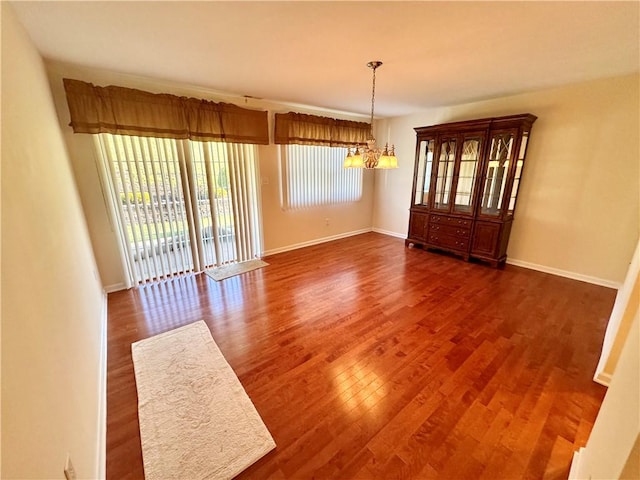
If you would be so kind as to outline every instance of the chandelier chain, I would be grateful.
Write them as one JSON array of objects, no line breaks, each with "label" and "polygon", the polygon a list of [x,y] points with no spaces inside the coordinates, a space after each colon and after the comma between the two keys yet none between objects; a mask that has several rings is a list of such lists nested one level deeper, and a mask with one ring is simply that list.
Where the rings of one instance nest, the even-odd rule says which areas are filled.
[{"label": "chandelier chain", "polygon": [[377,65],[372,67],[373,72],[372,89],[371,111],[370,124],[370,136],[373,140],[374,137],[373,134],[373,126],[374,112],[375,94],[376,72]]},{"label": "chandelier chain", "polygon": [[[368,62],[366,66],[372,69],[372,85],[371,104],[370,127],[369,136],[361,151],[360,146],[357,142],[353,147],[348,148],[346,157],[344,163],[344,168],[389,169],[398,168],[393,143],[389,149],[388,142],[384,149],[376,147],[376,140],[374,136],[374,129],[373,125],[375,104],[376,74],[376,69],[384,63],[378,60]],[[354,148],[354,154],[351,153],[351,148]]]}]

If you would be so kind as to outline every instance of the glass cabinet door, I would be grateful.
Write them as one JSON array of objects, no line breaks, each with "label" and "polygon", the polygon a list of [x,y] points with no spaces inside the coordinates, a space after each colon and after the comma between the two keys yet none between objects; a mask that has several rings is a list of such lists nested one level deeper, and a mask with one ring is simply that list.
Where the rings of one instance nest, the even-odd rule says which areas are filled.
[{"label": "glass cabinet door", "polygon": [[529,131],[525,131],[523,134],[515,167],[514,179],[510,194],[507,215],[513,215],[522,171],[524,161],[526,154],[527,142],[528,144]]},{"label": "glass cabinet door", "polygon": [[482,136],[477,136],[469,137],[465,136],[462,144],[462,148],[456,185],[456,189],[454,207],[454,212],[461,213],[471,213],[473,209],[473,204],[474,190],[481,150]]},{"label": "glass cabinet door", "polygon": [[502,200],[504,196],[504,191],[508,177],[509,163],[512,155],[515,133],[511,131],[509,132],[503,132],[492,134],[490,141],[490,149],[483,177],[483,189],[481,199],[481,214],[489,216],[501,216],[503,209]]},{"label": "glass cabinet door", "polygon": [[450,201],[456,153],[456,138],[450,138],[448,139],[442,139],[440,147],[440,152],[437,164],[436,181],[433,207],[438,210],[443,210],[448,211],[450,206]]},{"label": "glass cabinet door", "polygon": [[416,179],[414,205],[428,205],[428,200],[430,189],[430,185],[433,161],[434,143],[433,139],[420,141],[418,157],[418,165],[416,175]]}]

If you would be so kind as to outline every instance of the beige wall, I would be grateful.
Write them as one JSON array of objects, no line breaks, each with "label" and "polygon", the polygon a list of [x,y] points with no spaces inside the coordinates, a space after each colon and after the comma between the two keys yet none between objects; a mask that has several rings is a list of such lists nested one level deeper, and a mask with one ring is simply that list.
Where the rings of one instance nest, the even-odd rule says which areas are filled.
[{"label": "beige wall", "polygon": [[640,142],[639,79],[638,74],[589,82],[451,107],[434,109],[417,114],[389,120],[391,136],[396,143],[400,167],[398,171],[376,172],[375,186],[374,228],[406,235],[415,149],[415,127],[460,120],[531,112],[539,117],[534,125],[508,253],[510,259],[591,280],[614,284],[621,283],[638,238],[639,226]]},{"label": "beige wall", "polygon": [[[270,253],[298,245],[369,229],[406,237],[415,147],[414,127],[466,119],[530,112],[539,117],[534,127],[508,252],[509,261],[606,285],[619,285],[638,237],[640,212],[638,207],[640,166],[639,78],[635,75],[589,82],[469,104],[437,109],[378,122],[377,137],[382,140],[390,139],[396,143],[400,166],[398,170],[365,172],[363,200],[354,204],[322,207],[299,211],[282,211],[279,199],[278,145],[259,146],[265,252]],[[205,89],[51,62],[48,70],[58,114],[70,155],[103,283],[108,288],[122,286],[123,273],[115,236],[107,215],[94,158],[93,143],[88,135],[73,134],[68,126],[69,118],[61,80],[65,75],[103,85],[112,84],[244,104],[244,99]],[[347,118],[355,117],[250,99],[245,105],[277,112],[293,110]]]},{"label": "beige wall", "polygon": [[283,210],[280,205],[279,174],[278,170],[280,145],[259,146],[260,166],[262,179],[268,179],[268,185],[261,185],[261,194],[265,252],[268,254],[289,249],[297,245],[317,242],[322,239],[334,238],[354,232],[371,230],[373,198],[373,171],[363,171],[363,196],[360,202],[322,206],[299,210]]},{"label": "beige wall", "polygon": [[619,479],[626,465],[629,469],[634,468],[633,460],[629,466],[629,460],[640,431],[640,340],[639,317],[637,309],[631,328],[621,353],[618,364],[602,404],[585,448],[581,450],[576,466],[571,468],[576,473],[569,478],[581,479]]},{"label": "beige wall", "polygon": [[615,370],[623,347],[628,336],[634,318],[638,311],[640,303],[640,240],[636,246],[635,252],[629,264],[625,279],[617,293],[615,302],[607,325],[600,359],[593,379],[607,387]]},{"label": "beige wall", "polygon": [[634,316],[637,314],[640,302],[640,274],[635,279],[628,303],[628,307],[620,320],[618,332],[613,343],[610,354],[607,359],[604,369],[604,373],[611,375],[615,372],[620,356],[622,348],[629,334],[632,324]]},{"label": "beige wall", "polygon": [[79,478],[95,478],[100,472],[99,456],[103,447],[100,420],[102,365],[104,297],[98,278],[88,236],[63,140],[59,129],[43,62],[7,2],[2,2],[2,255],[2,367],[1,384],[2,478],[62,478],[67,452],[71,455]]},{"label": "beige wall", "polygon": [[639,316],[640,243],[638,243],[634,254],[629,264],[624,283],[619,290],[607,328],[600,361],[596,370],[595,380],[608,386],[608,390],[585,448],[581,449],[574,461],[571,478],[579,479],[586,478],[602,479],[617,478],[637,478],[640,461],[638,457],[638,441],[640,434],[640,361],[637,355],[640,349]]},{"label": "beige wall", "polygon": [[640,478],[640,435],[638,435],[635,442],[631,452],[620,477],[620,479],[627,480],[636,480]]},{"label": "beige wall", "polygon": [[[304,113],[310,113],[347,119],[362,120],[361,117],[334,112],[250,99],[246,101],[242,97],[231,96],[193,86],[183,85],[52,62],[47,67],[61,127],[68,147],[103,284],[108,289],[121,288],[123,284],[123,270],[118,251],[117,240],[110,223],[105,205],[95,162],[93,143],[90,135],[72,133],[69,123],[69,114],[61,78],[67,77],[91,82],[98,85],[112,84],[145,90],[157,93],[170,93],[233,103],[251,108],[266,109],[273,113],[295,110]],[[280,207],[279,174],[279,145],[259,146],[260,172],[262,178],[261,193],[265,253],[284,250],[297,245],[371,229],[373,197],[373,172],[364,172],[363,199],[357,203],[318,207],[295,211],[285,211]],[[329,225],[325,224],[328,217]]]}]

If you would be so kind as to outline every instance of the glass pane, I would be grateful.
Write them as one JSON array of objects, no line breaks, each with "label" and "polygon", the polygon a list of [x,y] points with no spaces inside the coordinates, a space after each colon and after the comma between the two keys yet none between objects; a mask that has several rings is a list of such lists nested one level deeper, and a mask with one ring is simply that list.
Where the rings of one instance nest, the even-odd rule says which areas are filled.
[{"label": "glass pane", "polygon": [[481,143],[481,139],[478,137],[465,139],[463,144],[457,183],[454,210],[458,212],[471,212],[472,208],[472,204],[473,192],[479,159]]},{"label": "glass pane", "polygon": [[516,165],[514,180],[510,196],[508,210],[508,214],[512,215],[515,208],[515,204],[519,186],[524,160],[526,153],[526,149],[528,141],[529,132],[524,132],[523,135],[519,152],[518,159]]},{"label": "glass pane", "polygon": [[434,200],[434,208],[442,210],[448,210],[450,202],[451,189],[453,176],[455,158],[456,144],[456,139],[451,139],[442,141],[437,170],[436,188]]},{"label": "glass pane", "polygon": [[513,133],[501,133],[493,136],[491,140],[491,146],[487,168],[483,181],[484,185],[482,198],[481,211],[482,215],[493,215],[497,216],[501,214],[503,194],[508,174],[509,162],[513,146],[514,137]]},{"label": "glass pane", "polygon": [[522,133],[524,134],[523,135],[520,147],[518,158],[520,160],[524,160],[526,152],[528,141],[529,132],[527,131]]},{"label": "glass pane", "polygon": [[425,140],[420,142],[419,160],[416,185],[416,197],[414,200],[414,204],[419,205],[428,205],[428,200],[430,183],[433,160],[433,156],[434,140]]}]

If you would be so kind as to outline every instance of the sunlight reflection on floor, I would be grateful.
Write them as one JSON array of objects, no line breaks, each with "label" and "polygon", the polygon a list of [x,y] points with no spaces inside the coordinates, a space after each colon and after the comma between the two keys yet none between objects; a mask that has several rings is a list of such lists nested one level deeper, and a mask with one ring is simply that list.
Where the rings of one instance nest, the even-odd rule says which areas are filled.
[{"label": "sunlight reflection on floor", "polygon": [[200,299],[197,288],[197,277],[193,275],[183,275],[169,279],[138,287],[139,298],[144,312],[149,335],[154,335],[199,320],[201,315],[196,312],[201,308]]},{"label": "sunlight reflection on floor", "polygon": [[386,387],[382,378],[377,375],[374,371],[370,369],[370,365],[363,366],[357,363],[345,369],[343,366],[337,367],[335,373],[334,384],[343,402],[346,411],[351,412],[358,416],[362,414],[363,411],[367,411],[371,414],[375,414],[380,405],[380,401],[386,394]]}]

